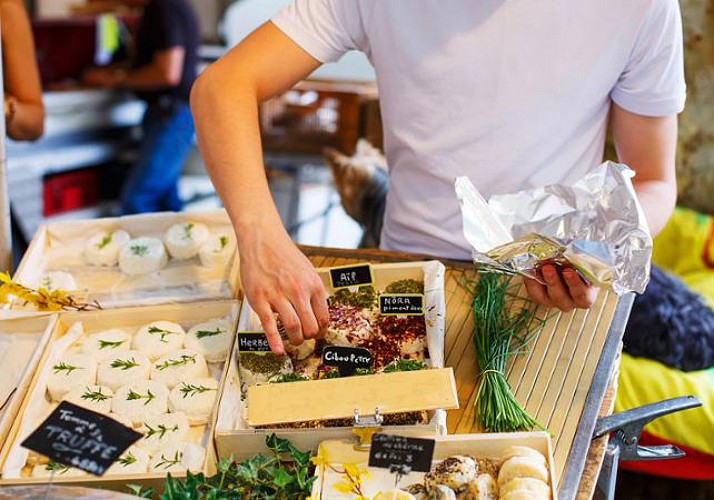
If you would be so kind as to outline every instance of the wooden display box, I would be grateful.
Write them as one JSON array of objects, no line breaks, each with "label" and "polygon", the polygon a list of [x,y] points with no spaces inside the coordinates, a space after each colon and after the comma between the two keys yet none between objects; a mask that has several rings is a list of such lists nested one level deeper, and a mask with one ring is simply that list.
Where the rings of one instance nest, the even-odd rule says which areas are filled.
[{"label": "wooden display box", "polygon": [[[167,229],[174,224],[189,221],[206,224],[212,232],[234,232],[225,209],[203,212],[179,213],[169,212],[80,221],[58,222],[41,227],[32,240],[13,278],[26,286],[37,288],[45,271],[67,271],[76,279],[79,290],[71,293],[87,301],[98,301],[104,309],[110,308],[143,306],[168,303],[228,299],[237,297],[239,260],[236,252],[225,266],[207,267],[202,266],[198,257],[180,261],[171,259],[165,268],[157,272],[131,276],[123,273],[118,266],[110,267],[91,266],[85,259],[83,254],[86,241],[97,233],[120,229],[128,232],[132,238],[147,236],[162,239]],[[13,308],[31,307],[15,301]]]},{"label": "wooden display box", "polygon": [[6,313],[6,317],[0,318],[0,448],[3,444],[16,418],[29,387],[33,375],[36,371],[45,347],[54,331],[57,320],[57,315],[49,314],[28,316]]},{"label": "wooden display box", "polygon": [[[433,369],[413,372],[402,372],[337,379],[319,380],[249,387],[245,402],[242,397],[238,366],[238,354],[234,351],[219,404],[215,429],[216,446],[219,457],[232,457],[239,460],[266,451],[265,438],[272,433],[291,440],[298,448],[316,450],[318,444],[327,439],[344,439],[352,436],[352,427],[310,428],[275,428],[275,424],[352,417],[357,409],[361,416],[374,415],[376,407],[383,414],[417,411],[428,411],[431,419],[428,425],[384,427],[389,430],[414,435],[436,435],[446,433],[444,410],[459,407],[452,368],[444,368],[444,266],[437,261],[423,262],[372,265],[374,286],[380,290],[393,281],[407,279],[423,280],[425,287],[425,316],[428,349]],[[238,331],[260,331],[260,323],[255,313],[246,302],[241,312]],[[318,272],[327,290],[331,289],[328,270],[319,268]]]},{"label": "wooden display box", "polygon": [[[549,474],[549,482],[552,500],[557,500],[556,481],[551,438],[547,432],[530,432],[528,433],[479,434],[466,434],[434,437],[435,442],[434,461],[440,461],[455,455],[469,455],[479,458],[498,458],[509,446],[525,446],[535,449],[546,457]],[[338,441],[333,440],[320,443],[321,451],[333,465],[350,464],[366,467],[369,459],[369,451],[359,451],[354,449],[355,440],[346,440]],[[336,477],[322,466],[316,469],[317,480],[315,481],[311,498],[318,499],[343,499],[356,498],[352,495],[339,493],[330,486]],[[373,478],[367,482],[377,481],[379,485],[378,489],[394,489],[394,478],[384,469],[371,469]],[[406,486],[422,480],[424,473],[411,473],[402,478],[401,485]],[[368,484],[364,484],[365,494],[371,496]]]},{"label": "wooden display box", "polygon": [[[152,321],[163,320],[176,322],[187,330],[191,326],[212,319],[229,317],[236,325],[239,311],[239,302],[232,300],[209,302],[165,305],[64,314],[60,315],[48,344],[39,363],[39,370],[28,375],[29,390],[0,454],[0,467],[2,471],[0,486],[27,484],[42,484],[47,482],[47,478],[29,478],[22,471],[29,451],[19,445],[51,411],[53,405],[47,400],[45,380],[53,363],[80,336],[72,325],[79,322],[84,326],[84,334],[114,328],[138,328]],[[89,476],[63,478],[58,476],[52,481],[56,484],[78,485],[125,491],[128,483],[159,487],[163,484],[166,474],[142,474],[105,476],[100,478]],[[203,472],[210,474],[215,473],[216,458],[212,440],[216,406],[205,428],[192,427],[192,435],[200,434],[200,443],[207,451]],[[222,391],[226,373],[225,363],[218,373],[211,371],[219,380],[217,399]],[[175,477],[182,477],[182,474],[171,474]]]}]

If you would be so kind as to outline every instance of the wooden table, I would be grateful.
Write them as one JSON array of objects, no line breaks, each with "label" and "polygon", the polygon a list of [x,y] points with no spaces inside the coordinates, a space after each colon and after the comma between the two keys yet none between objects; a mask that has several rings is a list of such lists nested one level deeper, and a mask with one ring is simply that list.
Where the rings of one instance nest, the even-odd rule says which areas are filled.
[{"label": "wooden table", "polygon": [[[604,453],[605,439],[590,443],[597,416],[611,413],[614,396],[613,374],[632,300],[629,296],[619,298],[612,293],[601,293],[595,305],[589,311],[576,311],[566,314],[543,310],[539,312],[547,319],[545,327],[533,342],[531,352],[512,361],[509,367],[508,379],[519,402],[552,433],[559,497],[563,500],[591,498]],[[481,431],[474,421],[473,412],[478,374],[472,342],[473,321],[470,308],[471,297],[460,284],[463,279],[475,276],[472,263],[439,259],[446,265],[445,292],[447,313],[446,328],[446,365],[454,368],[460,407],[448,413],[447,422],[450,433],[468,433]],[[360,261],[387,262],[426,260],[430,257],[375,250],[338,250],[305,246],[304,251],[316,267],[329,267]]]}]

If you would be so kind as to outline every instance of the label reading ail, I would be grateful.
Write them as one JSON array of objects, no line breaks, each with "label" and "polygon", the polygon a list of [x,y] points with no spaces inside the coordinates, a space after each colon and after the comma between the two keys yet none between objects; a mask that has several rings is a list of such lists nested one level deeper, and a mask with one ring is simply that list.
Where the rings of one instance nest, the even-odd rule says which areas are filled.
[{"label": "label reading ail", "polygon": [[372,368],[373,358],[369,350],[363,348],[336,346],[328,346],[323,349],[323,364],[327,366],[332,366],[337,368],[341,377],[352,375],[356,370],[361,368],[366,369]]},{"label": "label reading ail", "polygon": [[431,468],[435,444],[435,440],[414,438],[378,433],[373,436],[368,465],[374,467],[388,469],[394,473],[405,475],[411,472],[429,472]]},{"label": "label reading ail", "polygon": [[238,332],[237,337],[237,346],[239,352],[269,352],[271,351],[266,334],[263,332]]},{"label": "label reading ail", "polygon": [[83,470],[99,477],[121,456],[124,451],[141,438],[141,434],[104,415],[74,405],[65,401],[61,403],[50,415],[21,445],[26,448],[41,454],[58,463]]},{"label": "label reading ail", "polygon": [[372,269],[370,264],[362,264],[360,265],[340,267],[330,269],[330,279],[332,288],[337,289],[363,285],[368,285],[373,283]]},{"label": "label reading ail", "polygon": [[420,294],[383,294],[379,296],[380,309],[381,315],[396,315],[419,316],[424,315],[424,295]]}]

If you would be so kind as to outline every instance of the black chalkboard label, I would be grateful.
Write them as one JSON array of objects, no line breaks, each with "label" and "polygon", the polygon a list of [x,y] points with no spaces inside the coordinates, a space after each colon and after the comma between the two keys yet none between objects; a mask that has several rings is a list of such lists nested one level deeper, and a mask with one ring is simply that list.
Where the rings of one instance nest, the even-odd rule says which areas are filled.
[{"label": "black chalkboard label", "polygon": [[395,435],[378,433],[373,436],[370,452],[368,466],[382,468],[401,474],[407,474],[411,472],[429,472],[431,469],[435,445],[435,441],[429,439],[411,438]]},{"label": "black chalkboard label", "polygon": [[330,279],[332,288],[337,289],[346,288],[363,285],[369,285],[373,283],[373,279],[372,268],[370,264],[355,265],[330,268]]},{"label": "black chalkboard label", "polygon": [[266,334],[263,332],[238,332],[237,337],[237,346],[239,352],[269,352],[271,351]]},{"label": "black chalkboard label", "polygon": [[121,456],[124,451],[141,438],[141,434],[106,416],[63,401],[50,415],[21,445],[26,448],[41,454],[58,463],[83,470],[99,477]]},{"label": "black chalkboard label", "polygon": [[379,296],[380,311],[382,315],[388,315],[424,316],[424,294],[383,294]]},{"label": "black chalkboard label", "polygon": [[352,375],[358,368],[368,369],[372,368],[373,358],[369,350],[362,348],[338,346],[328,346],[323,349],[322,359],[324,365],[329,366],[337,367],[341,377]]}]

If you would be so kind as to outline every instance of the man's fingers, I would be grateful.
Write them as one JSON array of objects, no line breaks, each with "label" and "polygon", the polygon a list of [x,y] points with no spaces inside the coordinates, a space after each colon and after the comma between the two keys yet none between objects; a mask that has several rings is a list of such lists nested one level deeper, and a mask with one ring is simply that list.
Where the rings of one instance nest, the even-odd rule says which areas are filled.
[{"label": "man's fingers", "polygon": [[546,282],[548,295],[555,306],[565,312],[569,312],[573,310],[575,306],[569,292],[556,269],[553,266],[547,265],[542,268],[543,277]]},{"label": "man's fingers", "polygon": [[311,306],[317,321],[318,329],[317,337],[322,338],[325,336],[327,328],[329,324],[329,313],[327,301],[327,294],[322,286],[311,296]]},{"label": "man's fingers", "polygon": [[583,309],[589,309],[594,303],[597,297],[598,290],[597,288],[587,284],[582,280],[575,270],[571,269],[567,269],[563,271],[563,278],[568,287],[570,295],[576,307]]},{"label": "man's fingers", "polygon": [[539,304],[548,307],[552,307],[553,304],[548,295],[546,288],[541,284],[535,280],[526,278],[525,277],[524,281],[528,294],[532,300]]},{"label": "man's fingers", "polygon": [[275,316],[271,308],[267,302],[262,301],[255,304],[251,304],[251,306],[258,316],[261,322],[262,327],[266,334],[271,350],[276,354],[280,355],[284,353],[284,345],[280,333],[279,333]]},{"label": "man's fingers", "polygon": [[287,299],[283,298],[273,305],[273,307],[277,313],[279,318],[290,341],[294,345],[300,345],[304,340],[302,333],[302,328],[300,319],[295,309]]}]

